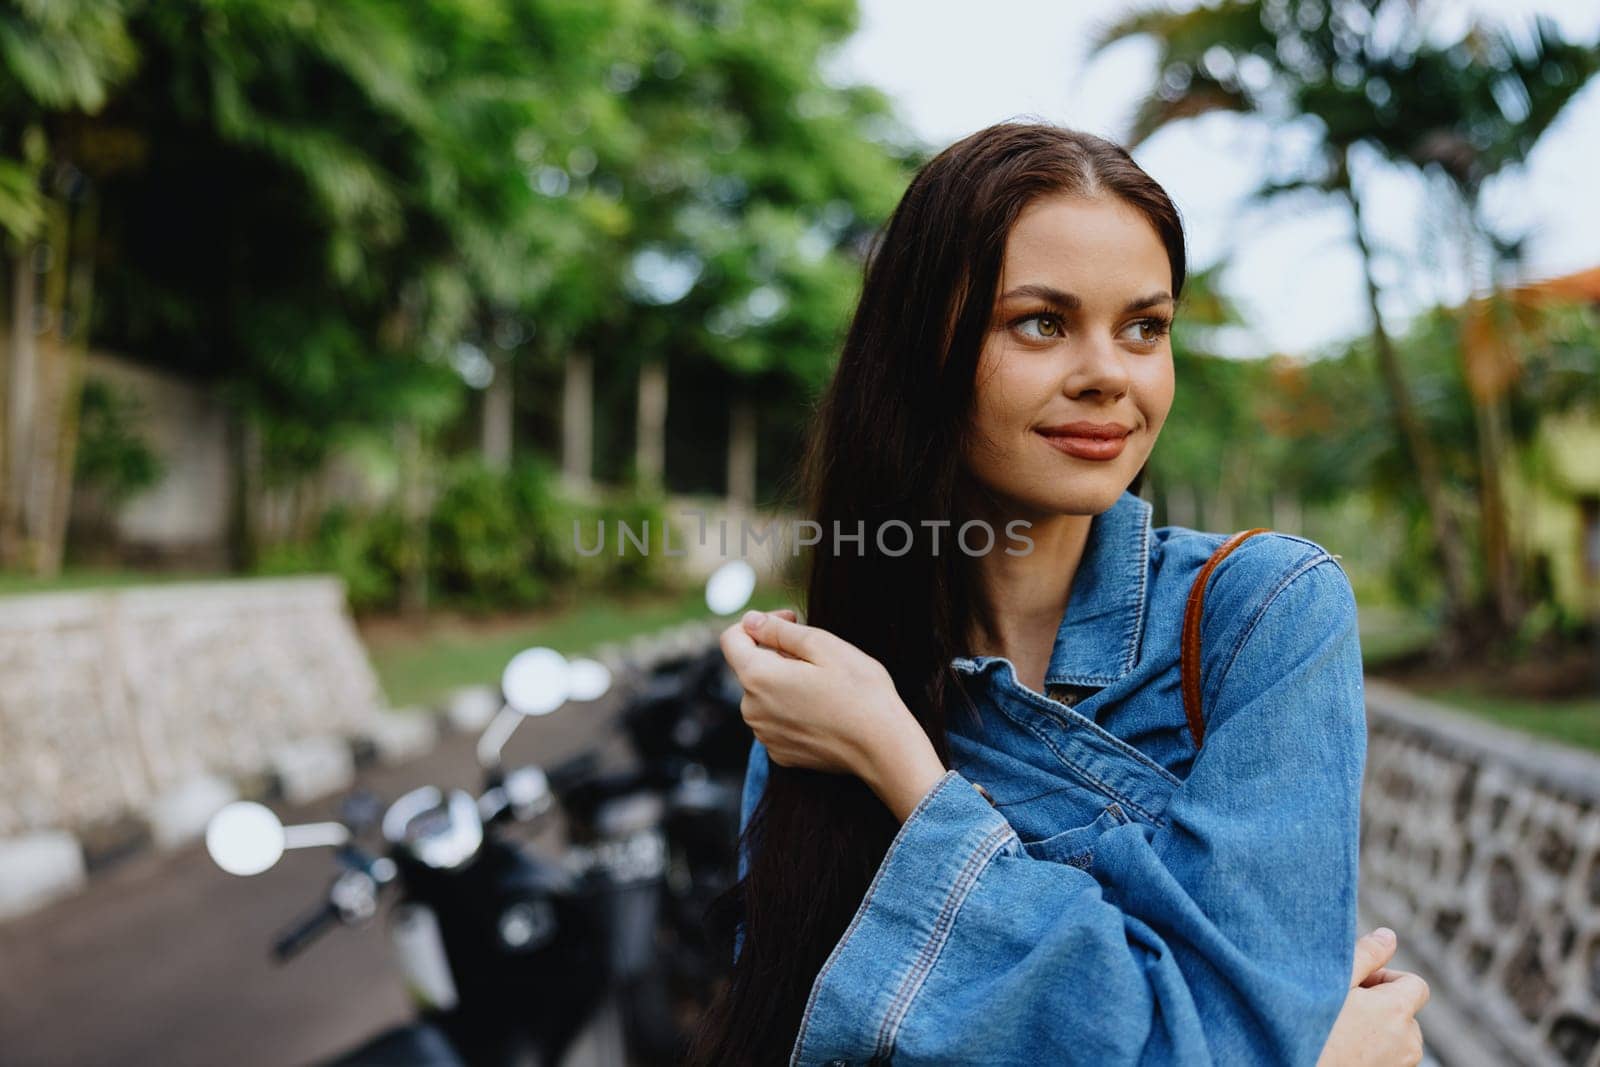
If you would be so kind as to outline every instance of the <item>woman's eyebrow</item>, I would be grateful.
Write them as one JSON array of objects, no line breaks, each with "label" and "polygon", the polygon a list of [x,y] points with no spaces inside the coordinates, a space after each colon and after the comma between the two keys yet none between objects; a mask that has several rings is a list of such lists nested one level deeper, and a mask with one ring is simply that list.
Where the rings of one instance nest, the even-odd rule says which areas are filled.
[{"label": "woman's eyebrow", "polygon": [[[1065,310],[1074,311],[1082,309],[1082,300],[1075,295],[1051,286],[1039,284],[1025,284],[1012,289],[1002,295],[1001,300],[1023,297],[1033,297],[1053,304]],[[1167,291],[1158,291],[1131,301],[1122,308],[1124,314],[1175,303]]]},{"label": "woman's eyebrow", "polygon": [[1129,302],[1123,309],[1124,313],[1128,313],[1174,303],[1173,297],[1165,291],[1160,291]]}]

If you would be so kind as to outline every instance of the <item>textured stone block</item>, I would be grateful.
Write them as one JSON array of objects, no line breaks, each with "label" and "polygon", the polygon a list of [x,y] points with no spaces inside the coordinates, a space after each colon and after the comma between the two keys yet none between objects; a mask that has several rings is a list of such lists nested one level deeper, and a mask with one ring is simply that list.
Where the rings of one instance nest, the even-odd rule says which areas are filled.
[{"label": "textured stone block", "polygon": [[362,730],[362,735],[372,743],[381,762],[393,764],[420,757],[432,749],[438,738],[438,724],[429,713],[419,707],[379,713]]},{"label": "textured stone block", "polygon": [[201,774],[194,777],[161,795],[146,808],[145,817],[150,829],[152,842],[160,849],[172,849],[202,837],[209,818],[227,804],[238,798],[239,792],[231,782],[218,776]]},{"label": "textured stone block", "polygon": [[0,840],[0,919],[22,914],[81,887],[86,877],[83,855],[77,839],[71,834],[58,831],[44,831]]},{"label": "textured stone block", "polygon": [[332,577],[235,580],[7,597],[0,604],[0,773],[0,838],[59,828],[78,830],[149,810],[180,792],[198,773],[241,782],[267,772],[274,747],[303,737],[353,734],[382,704],[381,689],[346,610],[343,585]]},{"label": "textured stone block", "polygon": [[481,731],[501,708],[502,704],[501,694],[497,688],[486,686],[475,686],[459,689],[452,694],[447,704],[447,718],[452,728],[460,732],[473,733]]},{"label": "textured stone block", "polygon": [[278,746],[272,753],[271,765],[285,800],[291,804],[303,804],[350,787],[354,780],[354,760],[348,743],[341,738],[308,738]]},{"label": "textured stone block", "polygon": [[[1516,734],[1370,679],[1367,683],[1369,747],[1362,805],[1361,892],[1366,911],[1395,929],[1434,991],[1433,1002],[1451,1006],[1454,1022],[1431,1007],[1419,1017],[1426,1037],[1439,1033],[1446,1063],[1600,1063],[1600,904],[1600,757]],[[1484,1050],[1476,1059],[1444,1047],[1446,1042]]]}]

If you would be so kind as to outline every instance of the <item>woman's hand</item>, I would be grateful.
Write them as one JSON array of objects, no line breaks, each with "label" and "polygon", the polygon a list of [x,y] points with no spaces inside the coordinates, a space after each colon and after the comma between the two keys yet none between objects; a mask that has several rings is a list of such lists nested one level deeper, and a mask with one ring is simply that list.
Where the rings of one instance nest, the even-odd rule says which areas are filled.
[{"label": "woman's hand", "polygon": [[751,612],[723,631],[719,644],[745,691],[740,712],[773,761],[782,766],[852,774],[864,780],[902,822],[946,771],[926,734],[900,698],[886,669],[878,661],[828,631],[798,623],[792,610],[773,613]]},{"label": "woman's hand", "polygon": [[1358,939],[1350,991],[1318,1060],[1318,1067],[1413,1067],[1421,1061],[1424,1047],[1420,1027],[1414,1018],[1431,996],[1427,983],[1418,975],[1384,967],[1397,948],[1394,932],[1382,927]]}]

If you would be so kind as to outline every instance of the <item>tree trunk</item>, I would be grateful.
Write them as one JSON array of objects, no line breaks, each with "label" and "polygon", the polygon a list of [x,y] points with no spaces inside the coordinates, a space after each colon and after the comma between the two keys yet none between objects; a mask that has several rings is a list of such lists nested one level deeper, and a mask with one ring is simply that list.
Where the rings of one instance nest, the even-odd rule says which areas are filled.
[{"label": "tree trunk", "polygon": [[74,482],[82,388],[92,310],[95,242],[97,234],[97,202],[91,193],[81,199],[73,222],[70,263],[63,265],[66,292],[54,322],[57,347],[59,394],[53,408],[58,420],[52,436],[52,452],[55,458],[52,482],[48,487],[45,535],[41,545],[40,573],[58,574],[63,564]]},{"label": "tree trunk", "polygon": [[401,579],[400,604],[403,615],[416,619],[426,614],[428,608],[429,530],[430,495],[425,468],[425,453],[420,430],[414,421],[404,420],[396,428],[396,440],[401,479],[401,505],[406,524],[411,530],[411,550],[407,555],[407,565]]},{"label": "tree trunk", "polygon": [[1270,500],[1271,513],[1269,524],[1276,530],[1286,533],[1300,535],[1304,528],[1303,509],[1299,497],[1292,492],[1285,490],[1273,494]]},{"label": "tree trunk", "polygon": [[1205,518],[1208,530],[1221,533],[1232,533],[1235,528],[1235,469],[1234,454],[1230,451],[1219,457],[1220,474],[1215,489],[1210,495]]},{"label": "tree trunk", "polygon": [[1181,483],[1167,487],[1166,491],[1167,513],[1167,520],[1169,524],[1190,529],[1199,529],[1200,514],[1199,505],[1200,494],[1191,484]]},{"label": "tree trunk", "polygon": [[727,459],[727,491],[728,503],[733,510],[743,512],[753,510],[756,495],[757,423],[755,406],[749,398],[741,396],[735,400],[730,411],[729,437]]},{"label": "tree trunk", "polygon": [[[1472,397],[1472,416],[1478,439],[1478,466],[1482,472],[1482,493],[1478,494],[1483,514],[1483,558],[1494,601],[1494,621],[1502,638],[1511,636],[1523,620],[1522,586],[1517,573],[1517,555],[1512,548],[1509,508],[1506,503],[1506,487],[1501,477],[1510,453],[1506,431],[1506,394],[1515,380],[1515,319],[1507,330],[1499,302],[1499,263],[1490,259],[1490,320],[1499,372],[1474,383],[1469,373],[1466,393]],[[1467,270],[1472,270],[1472,250],[1485,230],[1478,220],[1477,195],[1467,192],[1462,197],[1462,245],[1466,251]]]},{"label": "tree trunk", "polygon": [[23,535],[31,572],[50,577],[60,568],[52,567],[50,518],[53,513],[53,495],[60,465],[61,424],[69,402],[68,358],[61,331],[70,256],[70,216],[66,206],[57,201],[46,201],[47,234],[44,246],[50,250],[47,267],[43,274],[42,298],[35,305],[43,315],[42,329],[36,332],[35,347],[36,362],[35,405],[28,448],[29,463],[23,486],[21,514]]},{"label": "tree trunk", "polygon": [[1485,570],[1495,606],[1494,617],[1502,635],[1511,633],[1519,622],[1520,610],[1512,565],[1508,524],[1501,465],[1506,454],[1505,437],[1497,398],[1474,398],[1473,406],[1480,470],[1480,502]]},{"label": "tree trunk", "polygon": [[10,322],[11,330],[6,386],[7,419],[6,472],[0,491],[0,565],[31,568],[31,560],[26,559],[25,503],[31,466],[38,355],[35,337],[36,311],[36,242],[19,240],[12,262]]},{"label": "tree trunk", "polygon": [[[1511,386],[1511,367],[1515,358],[1511,351],[1512,337],[1505,329],[1499,297],[1498,271],[1490,260],[1488,303],[1486,307],[1489,349],[1479,355],[1492,361],[1489,366],[1463,357],[1460,361],[1472,406],[1479,473],[1479,505],[1483,571],[1493,607],[1487,636],[1498,645],[1516,629],[1522,612],[1513,563],[1502,471],[1507,453],[1506,436],[1500,412],[1505,390]],[[1460,207],[1463,265],[1468,284],[1467,323],[1472,317],[1471,294],[1477,283],[1475,247],[1484,230],[1479,224],[1476,194],[1463,189]]]},{"label": "tree trunk", "polygon": [[668,395],[667,367],[664,360],[656,359],[641,366],[639,381],[636,435],[636,478],[638,487],[644,492],[653,492],[662,488],[664,472],[665,430]]},{"label": "tree trunk", "polygon": [[592,484],[593,445],[594,433],[593,360],[586,354],[568,352],[564,366],[562,421],[562,467],[563,479],[568,489],[581,493],[587,492]]},{"label": "tree trunk", "polygon": [[255,566],[259,558],[258,507],[260,484],[261,446],[259,433],[252,421],[250,413],[242,406],[230,406],[227,419],[227,439],[231,489],[227,538],[227,551],[230,568],[237,573],[247,572]]},{"label": "tree trunk", "polygon": [[492,348],[490,355],[493,368],[493,375],[483,397],[482,426],[482,452],[484,461],[490,469],[501,472],[509,470],[513,457],[513,421],[514,399],[513,364],[512,352]]},{"label": "tree trunk", "polygon": [[[1352,213],[1354,236],[1362,265],[1375,351],[1402,442],[1415,469],[1434,534],[1443,569],[1447,623],[1443,637],[1454,646],[1463,635],[1461,631],[1467,620],[1466,605],[1471,592],[1462,539],[1445,497],[1436,453],[1419,420],[1393,343],[1384,325],[1379,300],[1380,293],[1373,271],[1373,253],[1365,237],[1359,198],[1347,180],[1341,190]],[[1456,647],[1440,649],[1448,655],[1456,652]]]}]

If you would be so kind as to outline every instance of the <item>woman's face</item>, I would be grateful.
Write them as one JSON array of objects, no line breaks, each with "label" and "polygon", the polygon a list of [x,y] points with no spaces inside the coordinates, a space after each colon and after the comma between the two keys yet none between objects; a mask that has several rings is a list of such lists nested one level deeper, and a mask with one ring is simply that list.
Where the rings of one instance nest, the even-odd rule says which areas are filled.
[{"label": "woman's face", "polygon": [[973,444],[966,458],[969,472],[1016,517],[1036,519],[1058,514],[1097,514],[1111,507],[1148,458],[1173,401],[1175,383],[1169,331],[1174,307],[1168,253],[1153,227],[1135,208],[1112,196],[1087,198],[1057,194],[1039,198],[1024,209],[1008,237],[993,316],[979,359],[973,410]]}]

